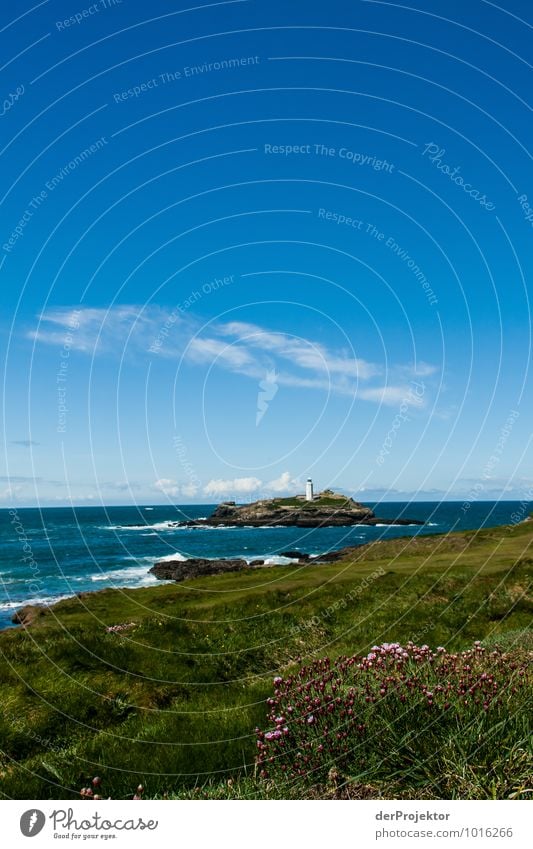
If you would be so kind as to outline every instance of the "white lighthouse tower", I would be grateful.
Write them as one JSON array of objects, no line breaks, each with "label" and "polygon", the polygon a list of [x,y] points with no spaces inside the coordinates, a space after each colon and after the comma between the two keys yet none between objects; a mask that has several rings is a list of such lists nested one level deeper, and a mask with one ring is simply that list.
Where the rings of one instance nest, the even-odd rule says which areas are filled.
[{"label": "white lighthouse tower", "polygon": [[311,478],[308,478],[306,483],[306,487],[305,500],[308,501],[313,501],[314,497],[313,492],[313,483]]}]

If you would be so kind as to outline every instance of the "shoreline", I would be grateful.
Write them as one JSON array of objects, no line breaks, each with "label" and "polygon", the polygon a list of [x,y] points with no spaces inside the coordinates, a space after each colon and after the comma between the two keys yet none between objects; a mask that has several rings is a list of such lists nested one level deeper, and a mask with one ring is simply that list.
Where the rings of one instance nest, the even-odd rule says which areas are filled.
[{"label": "shoreline", "polygon": [[[377,646],[443,647],[453,655],[481,644],[521,660],[532,647],[530,590],[533,565],[525,553],[533,540],[533,523],[515,527],[389,540],[356,551],[359,561],[342,560],[330,567],[282,568],[270,573],[242,573],[137,590],[95,592],[54,605],[27,628],[9,628],[0,639],[5,698],[4,749],[13,757],[2,776],[2,792],[11,798],[44,799],[58,794],[53,774],[61,776],[62,797],[87,798],[85,788],[91,787],[91,764],[97,763],[106,798],[125,798],[141,782],[147,798],[268,797],[268,782],[247,783],[259,752],[254,728],[265,729],[274,686],[303,667],[368,655]],[[431,797],[466,796],[462,778],[466,762],[464,752],[479,751],[478,715],[486,722],[485,714],[461,702],[472,737],[459,739],[453,788],[449,783],[449,741],[457,739],[457,711],[441,715],[436,704],[427,707],[435,730],[446,735],[430,743],[431,752],[445,750],[445,763],[430,776]],[[396,750],[396,741],[384,740],[381,726],[367,757],[380,769],[367,785],[373,797],[421,796],[419,772],[408,786],[402,778],[411,775],[412,749],[406,751],[406,767],[399,785],[391,783],[399,771],[395,762],[383,771],[383,758],[374,745]],[[499,732],[496,747],[508,769],[499,793],[504,798],[528,781],[530,764],[506,755],[523,741],[526,706],[517,705],[517,719],[505,737]],[[489,739],[486,762],[475,761],[484,786],[468,795],[495,793],[489,770],[494,763],[494,740]],[[412,726],[400,707],[399,751]],[[386,701],[368,708],[379,724]],[[309,792],[315,799],[327,795],[314,783]],[[443,775],[446,784],[436,792],[433,779]],[[424,739],[420,757],[427,767],[427,746]],[[488,653],[489,673],[493,675],[493,655]],[[491,727],[500,728],[500,713]],[[507,717],[507,699],[500,710]],[[423,681],[433,693],[433,681]]]},{"label": "shoreline", "polygon": [[[204,558],[170,559],[157,561],[146,572],[154,574],[153,570],[160,564],[166,569],[175,564],[180,569],[186,568],[188,562],[196,563],[202,561],[212,564],[224,564],[224,562],[234,562],[246,564],[235,569],[223,569],[188,575],[176,577],[157,577],[160,583],[153,583],[146,586],[111,586],[58,596],[56,600],[50,601],[45,604],[29,601],[20,601],[20,607],[12,607],[10,623],[3,628],[0,621],[0,634],[27,627],[44,615],[58,604],[77,598],[95,597],[105,592],[124,591],[133,592],[165,586],[186,580],[191,580],[221,573],[250,572],[262,569],[296,567],[300,570],[304,567],[323,566],[346,559],[370,547],[377,549],[405,539],[407,545],[412,546],[419,540],[428,540],[441,537],[456,538],[476,535],[481,532],[490,532],[505,528],[510,532],[515,528],[533,522],[533,516],[527,516],[515,524],[504,523],[500,525],[486,526],[474,529],[433,533],[418,533],[412,536],[396,536],[385,539],[372,540],[358,545],[345,546],[319,555],[300,552],[286,563],[268,563],[260,558],[251,558],[251,563],[242,558]],[[294,551],[268,556],[274,558],[298,553]],[[23,621],[14,621],[17,617]]]}]

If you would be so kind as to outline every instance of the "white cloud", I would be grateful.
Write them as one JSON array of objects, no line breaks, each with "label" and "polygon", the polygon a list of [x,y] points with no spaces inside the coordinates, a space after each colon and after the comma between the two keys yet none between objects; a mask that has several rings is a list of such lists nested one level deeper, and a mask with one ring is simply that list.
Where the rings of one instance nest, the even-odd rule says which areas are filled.
[{"label": "white cloud", "polygon": [[15,499],[22,494],[24,488],[20,485],[16,485],[14,486],[8,487],[0,491],[0,501],[5,501],[9,502]]},{"label": "white cloud", "polygon": [[193,497],[197,495],[198,491],[198,486],[193,483],[182,485],[181,490],[181,494],[187,497]]},{"label": "white cloud", "polygon": [[161,478],[154,483],[154,488],[158,490],[164,494],[168,496],[176,496],[180,494],[180,488],[175,480],[166,478]]},{"label": "white cloud", "polygon": [[262,485],[262,481],[255,477],[245,477],[227,480],[219,479],[214,479],[208,482],[204,488],[204,494],[211,496],[217,496],[237,494],[249,494],[258,490]]},{"label": "white cloud", "polygon": [[[208,496],[219,498],[233,496],[254,494],[259,497],[261,490],[266,493],[295,492],[303,492],[303,486],[300,480],[292,477],[289,471],[285,471],[277,478],[266,483],[254,476],[229,479],[211,479],[203,488],[203,493]],[[190,498],[195,497],[200,491],[200,484],[191,482],[181,485],[174,479],[162,478],[153,483],[153,488],[168,496],[176,497],[180,495]]]},{"label": "white cloud", "polygon": [[255,494],[260,495],[260,490],[271,493],[276,493],[285,492],[289,493],[296,492],[303,492],[303,484],[297,479],[292,477],[289,471],[282,473],[279,477],[266,483],[256,477],[249,477],[230,479],[225,480],[221,479],[212,479],[204,488],[204,494],[212,496],[222,496],[244,494]]},{"label": "white cloud", "polygon": [[413,367],[412,373],[414,377],[427,377],[435,374],[438,370],[436,366],[426,363],[420,360],[416,365],[416,367]]},{"label": "white cloud", "polygon": [[438,371],[437,367],[419,359],[416,363],[411,363],[403,365],[398,365],[394,367],[394,372],[397,377],[410,378],[416,379],[426,377],[433,375]]},{"label": "white cloud", "polygon": [[292,478],[290,472],[286,471],[281,474],[280,477],[271,481],[265,485],[266,489],[272,492],[303,492],[303,485],[298,479]]}]

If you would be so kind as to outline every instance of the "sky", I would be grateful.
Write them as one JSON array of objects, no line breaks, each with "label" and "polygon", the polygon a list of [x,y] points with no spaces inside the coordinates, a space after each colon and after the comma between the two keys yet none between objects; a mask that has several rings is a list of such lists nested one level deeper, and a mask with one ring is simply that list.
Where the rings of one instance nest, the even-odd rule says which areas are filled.
[{"label": "sky", "polygon": [[533,192],[530,135],[531,8],[527,0],[423,0],[410,5],[364,0],[313,3],[254,0],[191,4],[180,2],[23,0],[3,7],[1,14],[0,262],[3,435],[0,505],[211,503],[301,492],[309,475],[318,490],[330,486],[365,500],[533,498],[529,287],[532,276]]}]

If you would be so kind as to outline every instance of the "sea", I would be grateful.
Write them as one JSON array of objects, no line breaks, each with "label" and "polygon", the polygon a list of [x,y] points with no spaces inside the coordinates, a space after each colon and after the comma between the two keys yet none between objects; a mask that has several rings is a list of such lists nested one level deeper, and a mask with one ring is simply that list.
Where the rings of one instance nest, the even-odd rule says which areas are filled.
[{"label": "sea", "polygon": [[374,526],[328,527],[313,529],[261,527],[193,528],[175,528],[172,523],[192,519],[210,517],[215,505],[163,506],[159,505],[94,507],[14,508],[0,510],[0,628],[10,627],[14,611],[28,603],[49,604],[78,593],[108,588],[141,587],[157,584],[158,580],[148,572],[157,560],[199,557],[216,558],[241,557],[248,560],[264,559],[266,563],[290,564],[295,561],[283,556],[281,552],[294,551],[316,555],[344,547],[361,545],[372,541],[400,537],[443,533],[511,523],[529,514],[531,507],[521,502],[505,501],[471,502],[467,510],[463,502],[395,502],[368,504],[379,515],[388,519],[409,518],[425,521],[424,525],[401,526],[384,524]]}]

